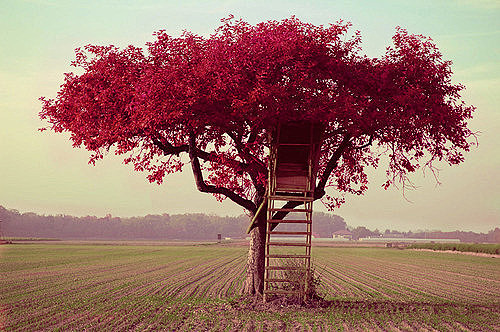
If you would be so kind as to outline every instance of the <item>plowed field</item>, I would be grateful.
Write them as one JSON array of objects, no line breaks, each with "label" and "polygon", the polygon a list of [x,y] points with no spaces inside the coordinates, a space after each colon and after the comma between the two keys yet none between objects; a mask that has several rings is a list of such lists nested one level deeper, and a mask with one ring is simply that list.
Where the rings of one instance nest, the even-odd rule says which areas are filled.
[{"label": "plowed field", "polygon": [[239,297],[247,251],[246,247],[221,245],[178,245],[15,244],[0,246],[0,330],[87,330],[91,331],[112,330],[162,330],[227,331],[254,330],[403,330],[500,331],[500,259],[484,257],[380,248],[351,248],[313,247],[314,264],[322,282],[320,289],[326,300],[309,307],[285,306],[279,302],[266,304]]}]

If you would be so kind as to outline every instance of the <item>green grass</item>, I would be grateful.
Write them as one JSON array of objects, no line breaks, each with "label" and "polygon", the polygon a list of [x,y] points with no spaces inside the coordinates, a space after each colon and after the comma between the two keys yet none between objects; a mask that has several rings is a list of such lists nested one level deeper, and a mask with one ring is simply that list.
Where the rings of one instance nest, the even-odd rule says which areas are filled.
[{"label": "green grass", "polygon": [[490,254],[500,254],[500,244],[461,243],[417,243],[409,246],[408,249],[420,249],[443,250],[447,250],[465,252],[483,253]]},{"label": "green grass", "polygon": [[276,304],[252,303],[251,299],[239,297],[239,291],[243,281],[247,247],[217,245],[207,246],[107,245],[53,244],[17,244],[0,246],[0,330],[94,330],[181,330],[246,331],[291,330],[387,330],[396,329],[405,330],[432,329],[453,331],[463,329],[483,331],[500,329],[500,259],[493,258],[380,248],[341,248],[313,247],[314,264],[322,282],[320,290],[327,301],[315,307],[283,306]]}]

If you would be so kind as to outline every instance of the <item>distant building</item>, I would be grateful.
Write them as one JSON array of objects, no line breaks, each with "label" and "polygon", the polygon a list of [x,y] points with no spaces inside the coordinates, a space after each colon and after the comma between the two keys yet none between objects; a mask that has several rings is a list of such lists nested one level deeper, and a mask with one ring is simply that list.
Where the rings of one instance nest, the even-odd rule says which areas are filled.
[{"label": "distant building", "polygon": [[351,240],[352,240],[352,233],[348,230],[340,230],[333,233],[332,234],[332,238],[337,239],[341,239],[346,240],[344,239]]},{"label": "distant building", "polygon": [[397,243],[457,243],[461,241],[458,239],[442,239],[444,238],[439,239],[417,238],[390,237],[368,237],[366,238],[360,238],[359,241],[370,242],[383,242],[390,243],[388,242]]}]

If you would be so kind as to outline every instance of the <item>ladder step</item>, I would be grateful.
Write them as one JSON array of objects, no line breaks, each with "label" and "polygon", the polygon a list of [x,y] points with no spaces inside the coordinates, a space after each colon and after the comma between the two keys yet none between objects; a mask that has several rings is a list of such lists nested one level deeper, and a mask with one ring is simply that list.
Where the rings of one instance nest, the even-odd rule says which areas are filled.
[{"label": "ladder step", "polygon": [[302,209],[284,208],[270,208],[269,211],[276,212],[308,212],[312,212],[312,209]]},{"label": "ladder step", "polygon": [[269,218],[268,223],[312,223],[312,221],[310,220],[293,220],[289,219],[281,220],[274,219],[270,219]]},{"label": "ladder step", "polygon": [[269,196],[269,199],[273,200],[290,201],[298,201],[311,202],[315,199],[312,197],[297,196],[279,195],[272,195],[274,196]]},{"label": "ladder step", "polygon": [[307,194],[312,196],[314,194],[314,190],[310,190],[304,189],[300,190],[296,189],[289,191],[277,189],[276,190],[272,195],[281,196],[297,196]]},{"label": "ladder step", "polygon": [[289,235],[310,235],[311,233],[312,232],[300,231],[270,231],[269,234]]},{"label": "ladder step", "polygon": [[302,243],[284,242],[268,242],[268,245],[277,246],[310,246],[312,245],[306,243]]},{"label": "ladder step", "polygon": [[301,255],[283,254],[268,254],[270,255],[265,255],[266,258],[309,258],[312,256],[308,255]]},{"label": "ladder step", "polygon": [[266,266],[265,269],[268,270],[302,270],[306,269],[304,267],[292,266]]}]

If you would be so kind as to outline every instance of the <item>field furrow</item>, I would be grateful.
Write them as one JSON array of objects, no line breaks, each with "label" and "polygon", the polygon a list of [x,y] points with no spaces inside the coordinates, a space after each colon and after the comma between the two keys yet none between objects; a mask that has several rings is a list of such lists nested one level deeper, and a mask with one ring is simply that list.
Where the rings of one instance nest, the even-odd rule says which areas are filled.
[{"label": "field furrow", "polygon": [[[463,275],[444,269],[439,270],[426,268],[422,261],[415,259],[418,264],[403,263],[391,260],[391,264],[383,263],[380,257],[374,258],[369,256],[357,257],[349,257],[349,255],[334,255],[322,256],[320,251],[316,258],[318,262],[322,261],[322,266],[326,266],[331,270],[335,270],[337,274],[344,275],[348,278],[355,279],[357,283],[370,285],[382,295],[388,295],[392,292],[408,298],[418,296],[422,300],[440,299],[445,300],[458,300],[464,302],[494,302],[500,297],[500,284],[499,271],[497,266],[497,279],[485,278],[477,279],[469,274]],[[461,265],[460,261],[456,264],[449,264],[450,269],[455,269],[455,265]],[[330,249],[331,252],[343,252],[343,249]],[[490,263],[486,258],[486,263]]]},{"label": "field furrow", "polygon": [[356,330],[443,330],[484,331],[500,329],[500,260],[473,256],[465,258],[455,255],[376,248],[313,248],[314,264],[320,280],[319,289],[328,301],[320,306],[312,308],[257,304],[237,296],[243,283],[247,249],[239,246],[200,245],[166,246],[140,245],[55,245],[35,244],[3,246],[0,268],[0,330],[142,330],[239,330],[243,331],[278,330],[328,331],[333,329]]}]

